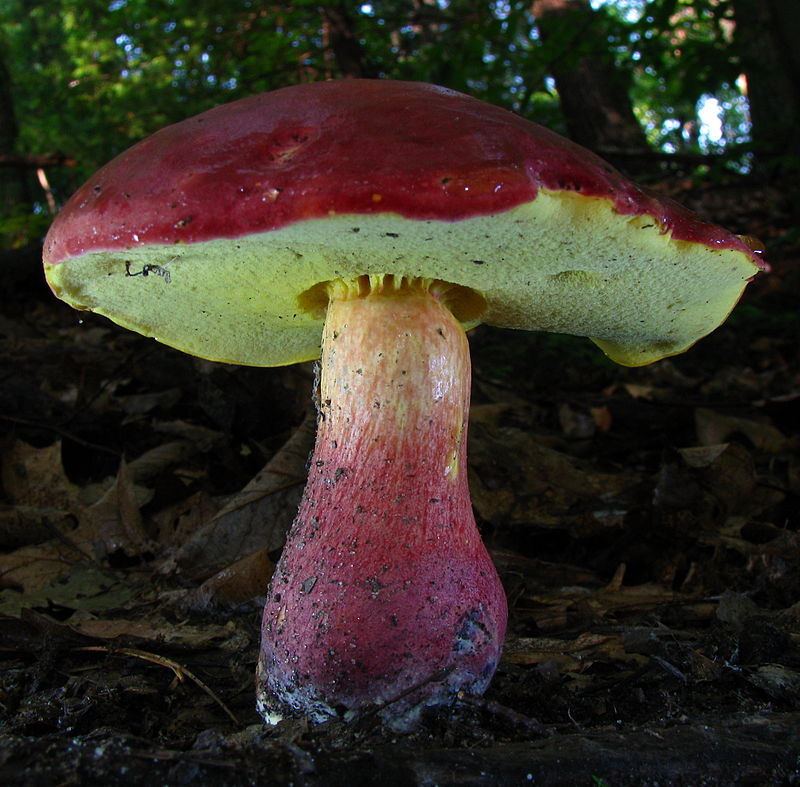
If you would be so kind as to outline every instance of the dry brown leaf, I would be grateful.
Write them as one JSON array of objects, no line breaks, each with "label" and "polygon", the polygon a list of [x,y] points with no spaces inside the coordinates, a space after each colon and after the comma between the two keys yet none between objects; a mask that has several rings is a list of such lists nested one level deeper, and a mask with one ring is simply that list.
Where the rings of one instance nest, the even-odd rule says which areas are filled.
[{"label": "dry brown leaf", "polygon": [[61,459],[61,441],[44,448],[36,448],[21,441],[16,441],[2,456],[2,486],[12,503],[37,507],[47,507],[71,510],[78,498],[79,490],[66,476]]},{"label": "dry brown leaf", "polygon": [[[48,541],[38,545],[22,547],[8,554],[0,556],[0,586],[17,590],[29,598],[31,604],[37,603],[40,599],[34,597],[67,573],[76,562],[91,558],[91,554],[84,553],[81,547],[86,545],[65,539]],[[25,599],[20,599],[20,605],[25,606]],[[81,538],[77,530],[73,535]]]},{"label": "dry brown leaf", "polygon": [[571,407],[568,403],[562,402],[558,408],[558,416],[562,431],[566,438],[570,440],[576,440],[589,439],[595,434],[596,428],[596,424],[592,417],[587,413]]},{"label": "dry brown leaf", "polygon": [[138,483],[149,480],[185,461],[200,450],[198,445],[188,440],[178,440],[165,443],[145,452],[129,463],[128,468],[132,479]]},{"label": "dry brown leaf", "polygon": [[83,538],[90,538],[94,544],[103,543],[106,554],[122,550],[129,556],[136,556],[153,548],[143,526],[140,507],[150,499],[152,493],[148,490],[134,485],[127,463],[122,459],[115,482],[102,499],[85,511],[81,530]]},{"label": "dry brown leaf", "polygon": [[469,417],[469,421],[470,425],[479,423],[496,426],[513,408],[513,405],[505,402],[493,402],[489,403],[477,404],[470,408]]},{"label": "dry brown leaf", "polygon": [[620,506],[616,504],[610,508],[608,501],[616,498],[639,479],[633,474],[609,474],[590,470],[587,463],[542,445],[530,433],[514,428],[487,428],[478,423],[471,431],[469,447],[470,457],[470,483],[473,505],[483,519],[499,527],[532,522],[541,527],[590,529],[606,529],[611,522],[609,511],[619,512]]},{"label": "dry brown leaf", "polygon": [[744,435],[757,450],[769,453],[777,453],[788,448],[787,438],[775,427],[770,423],[755,421],[743,418],[721,414],[706,408],[698,408],[695,412],[695,424],[698,441],[701,445],[708,446],[716,445],[727,442],[731,436],[737,433]]},{"label": "dry brown leaf", "polygon": [[646,612],[667,604],[680,604],[685,613],[689,611],[697,618],[705,620],[714,615],[715,605],[688,594],[677,593],[666,586],[654,583],[626,586],[622,584],[625,572],[625,565],[621,564],[609,584],[602,588],[594,589],[583,587],[557,587],[547,593],[529,593],[522,596],[518,604],[517,614],[534,620],[538,629],[544,631],[556,631],[581,622],[594,622],[611,617],[617,619],[624,616]]},{"label": "dry brown leaf", "polygon": [[212,647],[218,645],[220,641],[228,638],[232,632],[227,626],[217,625],[206,622],[198,627],[183,623],[176,624],[160,619],[118,619],[106,620],[94,618],[80,619],[71,619],[67,623],[70,629],[80,634],[99,639],[113,639],[124,637],[151,643],[157,643],[175,647],[195,649],[205,647]]},{"label": "dry brown leaf", "polygon": [[[126,608],[136,598],[147,592],[147,587],[138,581],[94,563],[85,560],[71,565],[69,573],[37,592],[38,598],[34,598],[31,594],[26,594],[25,599],[16,599],[20,609],[55,605],[64,609],[70,609],[87,613],[97,613]],[[15,599],[6,599],[12,605]]]},{"label": "dry brown leaf", "polygon": [[[56,532],[56,537],[34,546],[25,546],[0,557],[0,585],[16,589],[32,597],[31,603],[39,603],[32,599],[71,571],[74,565],[82,561],[100,563],[108,554],[120,550],[133,557],[150,550],[152,546],[143,527],[139,508],[150,492],[133,484],[124,460],[113,485],[98,503],[88,508],[77,501],[77,488],[70,485],[69,494],[74,496],[69,502],[68,512],[74,516],[79,525],[68,532]],[[38,487],[26,485],[24,481],[30,470],[30,466],[17,461],[14,479],[20,479],[18,488],[25,499],[29,488],[33,490],[32,497],[36,499]],[[52,471],[53,484],[58,484],[59,473],[54,469],[55,453],[51,450],[43,464]],[[19,453],[37,464],[44,459],[43,453],[25,449]]]},{"label": "dry brown leaf", "polygon": [[176,556],[177,562],[192,578],[205,578],[244,557],[265,547],[270,551],[280,547],[296,513],[306,476],[306,462],[313,443],[316,418],[309,415],[279,451],[242,491],[233,497],[224,508],[194,534],[180,549]]},{"label": "dry brown leaf", "polygon": [[[792,564],[786,557],[800,555],[800,536],[795,532],[775,527],[769,523],[762,524],[753,522],[748,518],[740,517],[729,517],[715,533],[701,535],[700,540],[704,543],[728,548],[748,557],[748,571],[757,566],[767,571],[772,580],[777,580],[792,572]],[[757,541],[744,537],[747,528],[758,531],[759,537]]]},{"label": "dry brown leaf", "polygon": [[609,432],[613,423],[613,419],[610,410],[605,406],[589,408],[591,415],[598,429],[599,429],[603,432]]},{"label": "dry brown leaf", "polygon": [[554,638],[539,637],[535,638],[509,638],[504,648],[502,659],[505,663],[525,665],[554,662],[562,672],[568,671],[577,672],[587,668],[597,661],[622,661],[638,663],[647,663],[648,659],[640,654],[627,652],[621,638],[616,635],[585,633],[572,640],[561,640]]},{"label": "dry brown leaf", "polygon": [[68,511],[47,507],[38,507],[22,505],[0,506],[0,548],[13,549],[46,541],[58,534],[65,535],[75,528],[76,520]]},{"label": "dry brown leaf", "polygon": [[187,542],[190,538],[219,511],[220,502],[203,491],[199,491],[188,498],[180,501],[160,511],[153,516],[152,524],[158,544],[163,547],[175,549]]},{"label": "dry brown leaf", "polygon": [[237,561],[208,579],[192,593],[187,603],[194,609],[220,605],[227,606],[244,604],[264,594],[269,580],[274,570],[274,565],[269,556],[269,550],[264,548]]},{"label": "dry brown leaf", "polygon": [[784,492],[759,482],[755,461],[751,451],[740,444],[733,442],[707,467],[699,471],[704,485],[712,495],[717,506],[722,502],[726,514],[746,520],[759,515],[769,508],[781,502],[784,498]]},{"label": "dry brown leaf", "polygon": [[632,398],[636,399],[653,400],[656,391],[653,385],[645,385],[633,383],[625,383],[623,386],[626,391]]},{"label": "dry brown leaf", "polygon": [[181,420],[165,422],[154,421],[152,425],[154,431],[186,441],[194,445],[201,452],[211,451],[215,445],[225,438],[222,432]]},{"label": "dry brown leaf", "polygon": [[679,449],[678,452],[681,456],[688,467],[695,468],[704,468],[708,467],[714,463],[730,445],[729,443],[722,443],[709,445]]},{"label": "dry brown leaf", "polygon": [[118,396],[117,400],[124,411],[130,416],[139,416],[147,414],[157,408],[171,409],[182,397],[182,390],[177,387],[164,390],[123,396]]}]

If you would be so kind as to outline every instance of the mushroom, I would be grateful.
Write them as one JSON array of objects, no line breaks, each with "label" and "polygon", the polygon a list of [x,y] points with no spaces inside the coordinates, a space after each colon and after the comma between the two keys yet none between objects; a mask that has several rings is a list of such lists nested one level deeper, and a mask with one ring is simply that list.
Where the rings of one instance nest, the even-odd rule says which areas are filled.
[{"label": "mushroom", "polygon": [[304,714],[315,722],[370,706],[398,729],[413,724],[423,707],[450,703],[460,692],[478,694],[486,689],[500,657],[508,617],[502,585],[476,528],[467,485],[466,441],[471,371],[465,328],[480,324],[587,335],[620,364],[640,365],[683,351],[723,321],[752,277],[766,267],[750,243],[629,182],[602,160],[541,126],[457,92],[422,83],[344,80],[291,87],[226,104],[159,131],[107,164],[76,193],[57,217],[45,241],[45,273],[56,296],[191,354],[229,363],[272,366],[319,358],[318,434],[302,503],[267,592],[257,684],[258,706],[266,720]]}]

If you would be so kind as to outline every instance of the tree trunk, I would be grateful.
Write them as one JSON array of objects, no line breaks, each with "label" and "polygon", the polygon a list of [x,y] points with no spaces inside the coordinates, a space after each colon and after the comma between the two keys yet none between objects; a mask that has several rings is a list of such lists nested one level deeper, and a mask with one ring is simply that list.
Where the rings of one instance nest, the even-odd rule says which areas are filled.
[{"label": "tree trunk", "polygon": [[372,76],[368,73],[364,63],[364,55],[362,46],[353,29],[352,20],[348,12],[346,3],[323,5],[320,10],[322,15],[324,36],[327,44],[333,56],[338,77],[360,78]]},{"label": "tree trunk", "polygon": [[[22,162],[13,162],[4,168],[0,177],[0,217],[10,215],[23,203],[32,202],[30,186],[27,175],[27,169]],[[4,57],[4,53],[0,50],[0,156],[5,155],[11,157],[14,152],[18,133],[18,128],[15,117],[11,79]]]},{"label": "tree trunk", "polygon": [[797,45],[800,35],[800,10],[797,6],[797,0],[733,0],[736,28],[734,41],[738,48],[741,64],[747,79],[747,90],[752,126],[752,136],[756,157],[756,170],[769,176],[796,174],[800,169],[800,52]]},{"label": "tree trunk", "polygon": [[[559,93],[562,110],[570,138],[629,171],[648,167],[647,163],[630,156],[630,152],[647,151],[646,137],[634,114],[627,88],[627,81],[616,67],[602,28],[598,28],[599,15],[592,9],[588,0],[533,0],[532,11],[541,37],[550,55],[550,67]],[[628,154],[616,161],[614,153],[623,151]]]}]

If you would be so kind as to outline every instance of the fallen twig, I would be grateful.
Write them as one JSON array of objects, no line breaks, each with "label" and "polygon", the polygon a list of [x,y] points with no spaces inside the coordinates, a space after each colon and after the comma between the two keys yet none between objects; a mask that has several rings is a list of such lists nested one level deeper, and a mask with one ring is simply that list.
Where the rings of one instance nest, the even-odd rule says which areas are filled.
[{"label": "fallen twig", "polygon": [[173,660],[163,656],[132,648],[112,648],[105,646],[86,646],[73,649],[77,651],[90,652],[103,652],[112,655],[122,655],[141,659],[171,669],[177,678],[181,682],[188,678],[209,695],[222,709],[226,714],[237,726],[241,726],[241,722],[231,710],[211,688],[189,670]]}]

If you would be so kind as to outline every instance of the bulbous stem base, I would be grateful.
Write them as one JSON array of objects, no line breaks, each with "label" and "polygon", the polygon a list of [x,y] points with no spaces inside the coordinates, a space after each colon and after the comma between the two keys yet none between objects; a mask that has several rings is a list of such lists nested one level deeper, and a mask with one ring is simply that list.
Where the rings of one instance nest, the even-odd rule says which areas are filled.
[{"label": "bulbous stem base", "polygon": [[495,569],[477,531],[467,485],[466,438],[470,383],[469,347],[463,329],[442,301],[446,294],[428,282],[374,281],[371,287],[340,285],[332,287],[323,340],[317,439],[303,500],[268,590],[257,679],[259,710],[268,721],[299,714],[320,722],[343,711],[378,705],[384,719],[400,729],[413,724],[423,706],[450,703],[458,692],[483,693],[500,657],[507,616],[505,596]]}]

